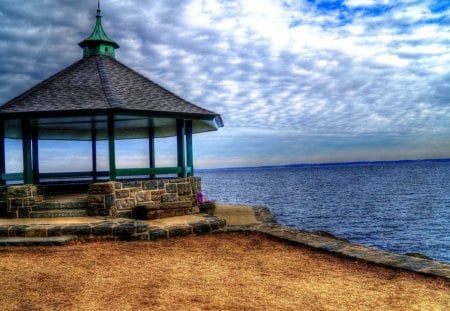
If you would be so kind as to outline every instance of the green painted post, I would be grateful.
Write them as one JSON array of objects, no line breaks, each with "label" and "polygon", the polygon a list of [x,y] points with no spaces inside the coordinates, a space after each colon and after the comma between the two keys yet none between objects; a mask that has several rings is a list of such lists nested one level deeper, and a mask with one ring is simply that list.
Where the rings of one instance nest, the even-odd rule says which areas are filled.
[{"label": "green painted post", "polygon": [[0,184],[4,185],[6,182],[1,176],[6,173],[6,169],[5,160],[6,156],[5,155],[5,125],[3,120],[0,120]]},{"label": "green painted post", "polygon": [[116,171],[115,150],[115,133],[114,118],[114,114],[109,114],[108,117],[108,129],[109,151],[109,177],[110,181],[116,181]]},{"label": "green painted post", "polygon": [[37,124],[32,126],[31,131],[32,156],[32,167],[33,183],[38,185],[39,181],[39,142],[38,129]]},{"label": "green painted post", "polygon": [[98,177],[97,174],[97,149],[96,142],[97,138],[96,131],[96,124],[94,120],[92,123],[91,131],[92,155],[92,174],[93,182],[96,182]]},{"label": "green painted post", "polygon": [[193,141],[192,136],[193,132],[192,125],[192,120],[187,120],[185,124],[186,124],[186,143],[187,163],[187,167],[191,167],[191,172],[187,175],[189,176],[193,176],[194,174],[194,168],[193,149]]},{"label": "green painted post", "polygon": [[180,119],[176,120],[177,143],[177,166],[182,168],[181,169],[181,173],[178,174],[178,177],[186,177],[186,167],[185,146],[185,129],[184,120]]},{"label": "green painted post", "polygon": [[26,119],[22,119],[21,123],[22,139],[23,162],[23,176],[24,184],[32,184],[33,182],[32,162],[31,145],[31,133],[30,120]]},{"label": "green painted post", "polygon": [[[149,164],[150,168],[155,168],[155,141],[154,143],[155,136],[155,132],[153,127],[149,127]],[[155,175],[151,174],[153,175],[150,175],[150,178],[155,178]]]}]

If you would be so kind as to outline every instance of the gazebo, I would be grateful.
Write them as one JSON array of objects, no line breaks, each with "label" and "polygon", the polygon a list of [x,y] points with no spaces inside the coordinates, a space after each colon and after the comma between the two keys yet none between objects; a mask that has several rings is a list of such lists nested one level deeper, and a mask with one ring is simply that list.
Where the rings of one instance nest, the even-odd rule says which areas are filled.
[{"label": "gazebo", "polygon": [[[40,202],[45,201],[44,185],[63,183],[69,191],[74,182],[88,184],[89,215],[116,215],[120,210],[129,212],[138,206],[156,210],[178,210],[171,213],[154,213],[153,217],[161,217],[190,212],[197,206],[196,195],[201,188],[199,179],[194,177],[194,164],[192,142],[192,134],[216,130],[224,125],[220,115],[190,103],[138,73],[115,59],[115,50],[120,46],[107,36],[102,26],[101,11],[98,7],[94,30],[88,38],[78,44],[83,50],[83,58],[9,101],[0,107],[0,180],[3,185],[3,201],[9,217],[33,217],[33,211]],[[39,144],[40,140],[52,140],[55,144],[64,140],[92,142],[91,155],[91,171],[41,173],[39,167]],[[116,168],[116,141],[124,139],[148,139],[148,166],[139,168]],[[177,165],[170,167],[155,167],[155,138],[176,137],[176,150]],[[5,172],[5,139],[22,140],[23,172]],[[97,141],[107,141],[109,157],[109,170],[97,170]],[[171,174],[174,178],[157,178]]]}]

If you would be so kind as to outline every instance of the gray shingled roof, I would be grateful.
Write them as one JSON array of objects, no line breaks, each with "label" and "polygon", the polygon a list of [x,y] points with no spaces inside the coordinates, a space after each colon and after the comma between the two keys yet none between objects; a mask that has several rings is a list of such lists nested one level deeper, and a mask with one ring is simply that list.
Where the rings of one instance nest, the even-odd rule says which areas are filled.
[{"label": "gray shingled roof", "polygon": [[62,116],[70,116],[76,114],[102,113],[110,111],[140,113],[150,116],[156,115],[216,120],[219,126],[224,126],[220,115],[192,104],[160,86],[111,57],[101,56],[96,56],[82,59],[59,72],[6,103],[0,107],[0,119],[7,119],[21,115],[39,116],[43,117],[55,115]]}]

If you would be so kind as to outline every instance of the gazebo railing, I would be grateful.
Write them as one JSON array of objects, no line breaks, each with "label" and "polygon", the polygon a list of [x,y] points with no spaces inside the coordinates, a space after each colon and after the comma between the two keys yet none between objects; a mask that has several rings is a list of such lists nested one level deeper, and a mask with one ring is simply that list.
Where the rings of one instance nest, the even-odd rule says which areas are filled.
[{"label": "gazebo railing", "polygon": [[[168,175],[175,174],[180,176],[180,174],[188,176],[193,172],[192,167],[184,167],[185,171],[183,173],[183,167],[160,167],[156,168],[132,168],[116,169],[115,172],[117,177],[149,176],[164,175]],[[111,176],[108,171],[99,171],[95,172],[89,171],[81,171],[79,172],[66,172],[44,173],[39,173],[39,180],[51,180],[58,181],[56,180],[84,179],[94,179],[94,176],[102,178]],[[1,175],[1,181],[6,182],[24,182],[24,173],[6,173]]]}]

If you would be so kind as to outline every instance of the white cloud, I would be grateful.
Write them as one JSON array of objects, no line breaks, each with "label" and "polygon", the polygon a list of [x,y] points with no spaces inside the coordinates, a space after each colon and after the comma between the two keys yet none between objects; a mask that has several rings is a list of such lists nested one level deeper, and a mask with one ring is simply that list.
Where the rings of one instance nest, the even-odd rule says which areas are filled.
[{"label": "white cloud", "polygon": [[[354,136],[417,135],[433,137],[438,132],[442,138],[450,134],[449,120],[450,84],[448,73],[450,67],[449,24],[438,20],[445,18],[446,11],[434,13],[430,11],[430,1],[395,1],[359,0],[345,1],[346,8],[330,9],[326,1],[311,2],[295,1],[221,1],[217,0],[159,1],[112,1],[102,4],[105,29],[121,46],[116,55],[119,60],[194,103],[222,114],[226,127],[215,134],[218,140],[222,139],[222,132],[228,133],[237,128],[244,129],[236,136],[255,136],[248,129],[262,133],[257,144],[247,142],[257,150],[268,151],[263,148],[274,136],[289,137],[288,132],[300,137],[296,144],[309,137],[329,137],[331,132],[336,140]],[[55,1],[29,1],[25,8],[9,0],[0,10],[5,17],[0,22],[1,100],[6,100],[81,57],[81,50],[75,45],[90,33],[96,5],[84,0],[77,4]],[[34,12],[38,6],[50,17]],[[291,147],[295,155],[304,152]],[[209,141],[209,149],[217,142]],[[270,159],[279,159],[275,154]]]}]

